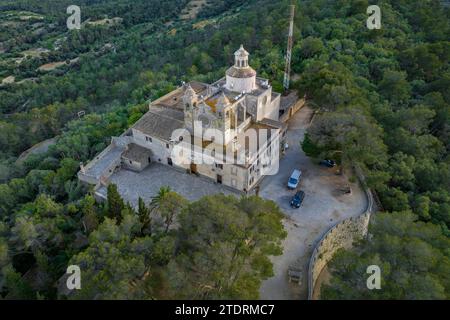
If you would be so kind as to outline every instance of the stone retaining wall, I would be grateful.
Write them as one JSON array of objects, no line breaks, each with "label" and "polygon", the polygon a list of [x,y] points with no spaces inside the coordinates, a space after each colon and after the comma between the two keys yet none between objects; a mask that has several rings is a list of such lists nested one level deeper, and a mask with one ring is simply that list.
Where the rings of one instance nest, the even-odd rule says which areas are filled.
[{"label": "stone retaining wall", "polygon": [[304,106],[306,102],[305,99],[299,99],[291,106],[285,110],[284,114],[280,116],[279,121],[283,122],[287,122],[294,114]]},{"label": "stone retaining wall", "polygon": [[319,240],[313,251],[309,264],[308,277],[308,300],[312,299],[317,280],[320,274],[329,261],[330,261],[339,248],[350,249],[355,241],[361,239],[367,235],[369,223],[373,207],[373,197],[371,191],[366,186],[363,175],[361,174],[359,169],[355,169],[362,186],[364,188],[367,199],[367,207],[359,216],[346,219],[336,224],[327,231]]}]

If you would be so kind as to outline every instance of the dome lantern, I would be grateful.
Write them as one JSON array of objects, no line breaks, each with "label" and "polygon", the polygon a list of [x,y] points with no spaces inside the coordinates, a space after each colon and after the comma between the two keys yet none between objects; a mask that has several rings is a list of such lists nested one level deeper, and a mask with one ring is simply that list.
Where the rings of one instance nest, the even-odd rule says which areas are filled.
[{"label": "dome lantern", "polygon": [[226,83],[225,87],[229,90],[235,92],[243,93],[244,92],[252,92],[256,87],[256,71],[250,67],[249,62],[249,54],[244,48],[242,44],[239,49],[234,53],[235,59],[235,64],[226,71]]},{"label": "dome lantern", "polygon": [[233,65],[237,68],[245,68],[249,66],[248,62],[248,58],[249,54],[244,48],[242,44],[241,44],[240,48],[234,53],[235,59],[235,65]]}]

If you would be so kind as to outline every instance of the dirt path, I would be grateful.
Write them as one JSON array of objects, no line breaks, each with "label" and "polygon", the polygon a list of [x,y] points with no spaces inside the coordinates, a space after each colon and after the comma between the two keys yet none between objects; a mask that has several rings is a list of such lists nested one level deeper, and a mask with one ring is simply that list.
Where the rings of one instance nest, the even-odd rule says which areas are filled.
[{"label": "dirt path", "polygon": [[36,144],[22,153],[15,162],[18,163],[25,161],[28,156],[32,154],[37,154],[47,152],[49,147],[54,144],[56,143],[57,138],[56,137],[49,139],[39,142],[41,143]]}]

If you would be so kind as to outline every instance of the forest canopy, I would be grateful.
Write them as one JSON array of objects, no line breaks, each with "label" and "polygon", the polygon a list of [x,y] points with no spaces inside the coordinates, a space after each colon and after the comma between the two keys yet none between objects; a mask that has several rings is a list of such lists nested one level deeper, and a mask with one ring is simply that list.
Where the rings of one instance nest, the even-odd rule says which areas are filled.
[{"label": "forest canopy", "polygon": [[[212,81],[220,77],[231,62],[234,51],[242,42],[252,54],[251,66],[263,77],[271,79],[275,91],[282,91],[289,0],[209,1],[194,20],[183,20],[180,16],[188,1],[79,0],[83,20],[98,21],[120,17],[123,22],[111,25],[87,24],[80,30],[66,30],[66,9],[69,1],[31,0],[0,0],[0,79],[14,77],[14,81],[0,85],[0,297],[5,298],[49,299],[62,298],[150,298],[257,298],[261,281],[272,275],[272,266],[267,256],[280,254],[279,242],[284,236],[279,209],[272,203],[258,198],[238,199],[216,196],[191,202],[164,188],[151,204],[140,202],[139,208],[130,208],[111,184],[108,203],[98,205],[87,187],[79,183],[76,175],[80,163],[93,158],[146,111],[149,103],[188,80]],[[340,251],[330,265],[332,280],[323,289],[323,298],[424,299],[449,299],[450,173],[450,18],[449,9],[438,1],[376,0],[382,11],[382,30],[366,29],[368,0],[315,0],[296,2],[292,69],[295,76],[291,88],[298,91],[319,113],[304,142],[313,157],[333,157],[341,153],[339,161],[344,167],[361,166],[370,187],[379,195],[384,212],[374,217],[370,239],[361,243],[352,251]],[[69,263],[79,263],[89,269],[87,286],[76,295],[66,295],[56,287]],[[386,289],[380,293],[364,291],[360,279],[363,267],[368,264],[379,264],[385,277],[382,284]],[[45,152],[19,157],[26,149],[49,139],[54,142]],[[43,72],[40,67],[61,62],[58,68]],[[220,229],[208,223],[219,218],[225,225]],[[207,241],[215,241],[217,247],[205,249]],[[193,218],[201,222],[203,231],[191,222]],[[105,264],[111,267],[109,272],[98,267]]]}]

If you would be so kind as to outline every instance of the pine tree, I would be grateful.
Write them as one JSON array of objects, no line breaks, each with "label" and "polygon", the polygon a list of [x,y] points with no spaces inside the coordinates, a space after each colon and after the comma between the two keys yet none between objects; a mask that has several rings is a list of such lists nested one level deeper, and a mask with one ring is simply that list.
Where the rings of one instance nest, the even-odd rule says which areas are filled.
[{"label": "pine tree", "polygon": [[107,190],[107,198],[106,215],[111,218],[115,218],[118,223],[120,223],[122,216],[121,214],[123,209],[125,208],[125,204],[119,193],[115,184],[109,184]]}]

